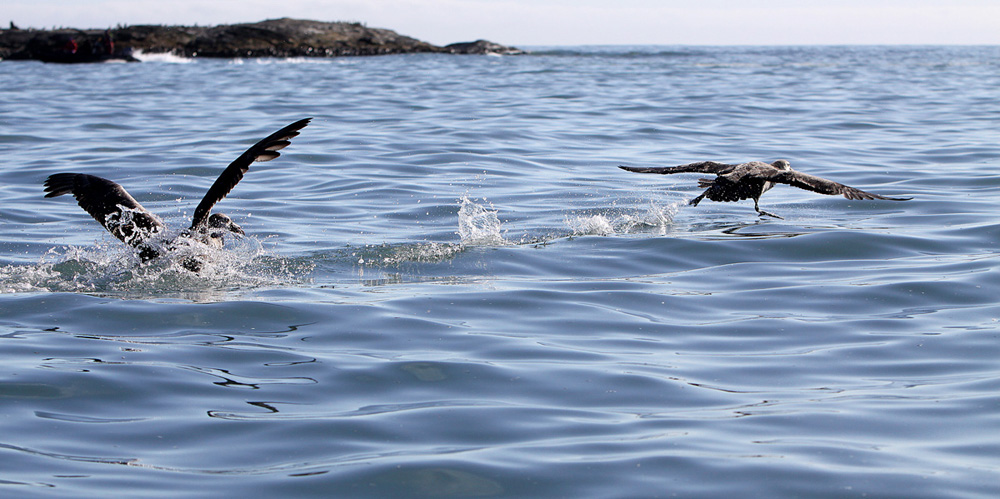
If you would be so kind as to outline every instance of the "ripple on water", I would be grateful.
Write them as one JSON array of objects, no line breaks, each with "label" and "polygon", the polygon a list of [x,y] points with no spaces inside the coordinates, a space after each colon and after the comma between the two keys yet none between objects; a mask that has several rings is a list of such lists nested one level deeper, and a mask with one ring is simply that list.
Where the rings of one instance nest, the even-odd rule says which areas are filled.
[{"label": "ripple on water", "polygon": [[[632,496],[828,496],[996,497],[998,308],[996,196],[998,49],[994,47],[606,47],[542,50],[530,57],[458,58],[432,54],[327,60],[150,60],[142,64],[68,67],[16,61],[0,62],[0,109],[17,130],[0,130],[6,156],[0,179],[0,402],[4,413],[2,495],[22,496],[40,489],[65,496],[150,495],[166,489],[177,495],[302,497],[412,495],[551,497]],[[232,242],[200,276],[179,269],[171,258],[144,265],[73,203],[43,199],[42,181],[52,172],[79,171],[121,180],[147,208],[180,224],[221,169],[278,116],[316,118],[280,161],[256,164],[220,207],[253,235]],[[786,219],[758,218],[748,202],[687,204],[698,176],[640,176],[618,170],[618,164],[655,165],[784,158],[814,174],[884,194],[915,197],[904,204],[846,200],[778,186],[763,205]]]}]

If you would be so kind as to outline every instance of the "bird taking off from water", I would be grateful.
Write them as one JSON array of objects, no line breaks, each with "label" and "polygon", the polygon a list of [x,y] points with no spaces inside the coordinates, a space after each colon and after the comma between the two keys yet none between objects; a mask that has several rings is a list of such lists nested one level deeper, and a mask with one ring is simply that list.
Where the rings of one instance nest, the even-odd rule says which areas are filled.
[{"label": "bird taking off from water", "polygon": [[[195,209],[191,226],[171,241],[162,235],[166,227],[160,219],[137,202],[125,189],[115,182],[92,175],[76,173],[60,173],[49,176],[45,182],[46,199],[70,193],[76,198],[78,204],[113,235],[127,244],[137,249],[142,262],[150,261],[175,248],[186,239],[193,239],[214,248],[222,248],[224,235],[228,232],[243,235],[243,230],[226,215],[219,213],[210,213],[215,204],[225,198],[243,177],[252,163],[273,160],[281,155],[278,151],[288,146],[291,140],[311,121],[309,117],[295,122],[259,141],[244,152],[223,171]],[[199,272],[203,262],[190,256],[182,261],[182,265],[189,270]]]},{"label": "bird taking off from water", "polygon": [[793,170],[787,160],[778,160],[769,164],[764,162],[756,161],[740,164],[726,164],[708,161],[692,163],[673,167],[640,167],[618,166],[623,170],[640,173],[670,174],[675,173],[708,173],[718,175],[714,178],[699,178],[699,187],[708,189],[687,203],[695,206],[704,198],[719,202],[732,202],[751,198],[755,205],[755,209],[760,216],[781,217],[759,209],[758,199],[778,182],[823,194],[832,195],[842,195],[848,199],[874,199],[900,201],[912,199],[889,197],[871,193],[832,181]]}]

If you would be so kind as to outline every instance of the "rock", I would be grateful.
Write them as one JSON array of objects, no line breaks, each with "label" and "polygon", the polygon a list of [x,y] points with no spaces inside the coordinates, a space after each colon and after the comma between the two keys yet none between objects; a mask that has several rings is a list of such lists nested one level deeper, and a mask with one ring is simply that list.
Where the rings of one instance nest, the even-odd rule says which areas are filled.
[{"label": "rock", "polygon": [[83,30],[71,29],[49,30],[0,30],[0,58],[15,60],[20,59],[50,60],[63,58],[59,62],[94,62],[74,55],[80,50],[70,50],[73,44],[98,52],[106,32],[114,40],[115,58],[126,58],[134,49],[149,53],[173,53],[180,56],[229,58],[250,57],[325,57],[400,54],[404,53],[507,54],[520,54],[525,52],[483,40],[440,47],[385,29],[369,28],[359,23],[325,22],[284,18],[252,23],[207,27],[139,25],[106,30]]},{"label": "rock", "polygon": [[0,59],[33,59],[48,62],[76,63],[81,62],[102,62],[112,60],[119,60],[131,62],[138,62],[132,55],[131,48],[115,44],[109,30],[88,30],[62,29],[50,31],[12,29],[0,31]]},{"label": "rock", "polygon": [[231,58],[236,57],[291,57],[314,56],[325,57],[340,56],[375,55],[428,52],[442,52],[439,47],[385,29],[369,28],[358,23],[331,23],[305,20],[277,19],[251,24],[225,25],[209,28],[186,45],[180,55],[190,56]]},{"label": "rock", "polygon": [[444,47],[451,53],[456,54],[486,54],[509,55],[523,55],[528,52],[512,47],[508,47],[485,40],[478,40],[474,42],[463,42],[450,44]]}]

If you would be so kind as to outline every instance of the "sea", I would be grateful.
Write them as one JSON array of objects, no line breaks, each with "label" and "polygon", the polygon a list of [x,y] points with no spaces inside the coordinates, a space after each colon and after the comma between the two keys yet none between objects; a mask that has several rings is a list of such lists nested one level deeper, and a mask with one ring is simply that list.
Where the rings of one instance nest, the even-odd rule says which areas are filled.
[{"label": "sea", "polygon": [[[585,46],[535,48],[526,56],[401,55],[322,59],[194,59],[140,53],[141,63],[62,65],[15,61],[0,64],[0,497],[838,497],[998,497],[1000,485],[1000,46]],[[274,161],[255,163],[217,209],[244,228],[220,250],[205,247],[202,272],[189,272],[171,255],[144,263],[68,196],[44,198],[43,181],[56,172],[88,173],[116,181],[177,234],[220,172],[254,142],[298,119],[313,120]],[[903,201],[850,200],[779,184],[761,198],[761,208],[782,218],[757,216],[751,201],[689,203],[703,174],[649,175],[617,168],[786,159],[798,170]]]}]

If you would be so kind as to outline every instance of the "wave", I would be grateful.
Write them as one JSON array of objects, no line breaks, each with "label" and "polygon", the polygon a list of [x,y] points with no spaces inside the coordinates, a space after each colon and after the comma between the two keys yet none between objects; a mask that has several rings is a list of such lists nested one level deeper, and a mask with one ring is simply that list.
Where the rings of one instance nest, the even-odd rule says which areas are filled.
[{"label": "wave", "polygon": [[702,48],[688,47],[644,45],[583,45],[581,46],[545,46],[529,48],[529,55],[540,56],[589,57],[606,57],[631,59],[652,58],[679,58],[705,55],[706,51]]}]

